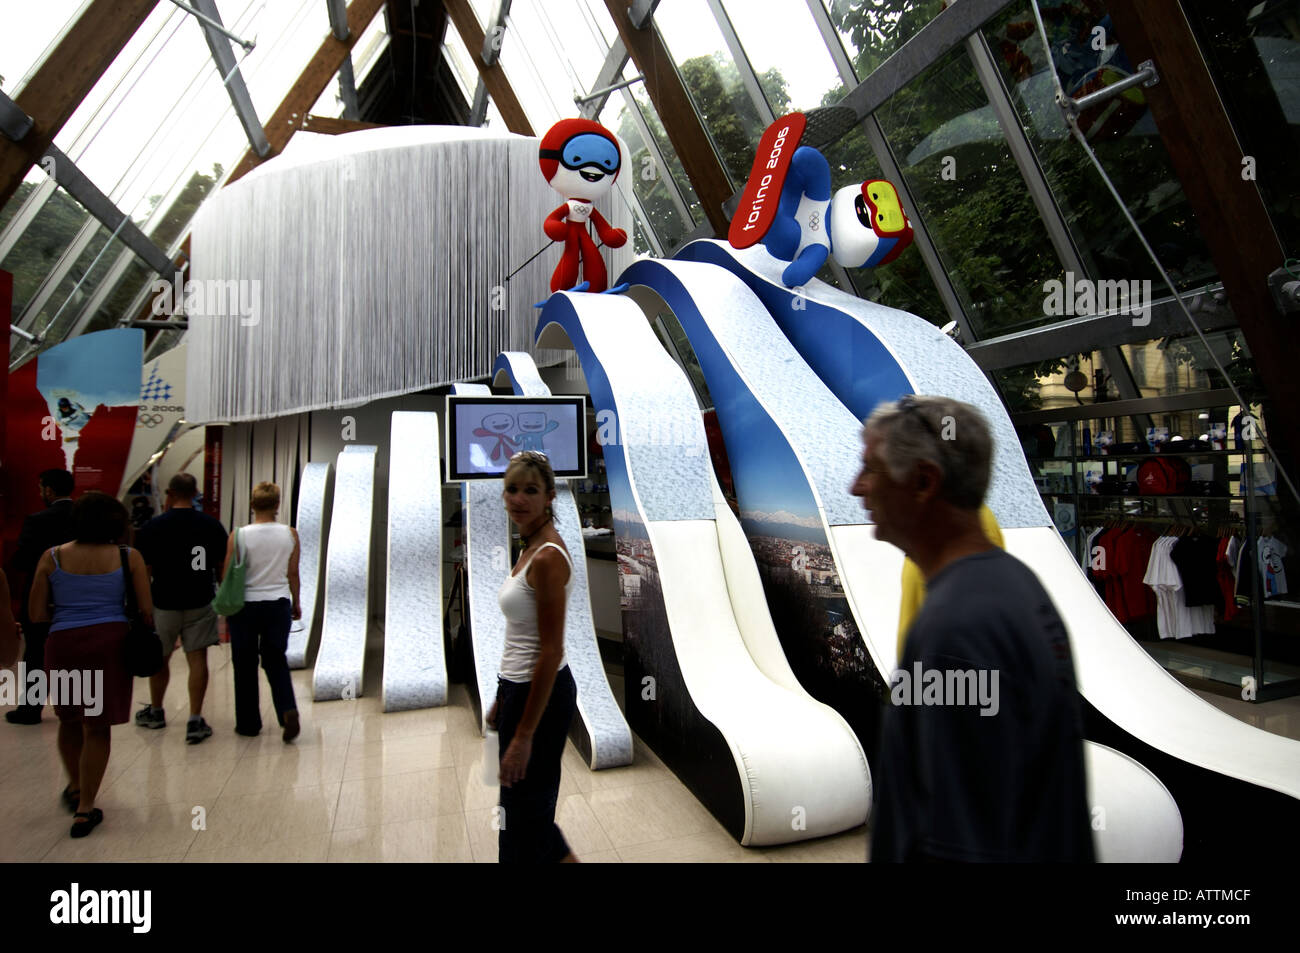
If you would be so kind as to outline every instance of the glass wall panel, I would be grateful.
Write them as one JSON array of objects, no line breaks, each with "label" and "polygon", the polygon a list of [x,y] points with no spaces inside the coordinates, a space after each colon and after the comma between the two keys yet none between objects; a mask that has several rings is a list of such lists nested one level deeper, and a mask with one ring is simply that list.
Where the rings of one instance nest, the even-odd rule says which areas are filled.
[{"label": "glass wall panel", "polygon": [[[256,49],[244,59],[244,51],[236,45],[231,48],[238,60],[243,59],[242,71],[247,67],[244,75],[257,114],[263,123],[267,122],[331,31],[326,4],[320,0],[279,0],[273,3],[249,3],[253,13],[249,26],[235,31],[242,36],[257,35]],[[210,61],[209,68],[216,73],[205,43],[200,36],[200,45]],[[189,31],[199,31],[199,24],[190,24]],[[239,5],[235,4],[228,14],[233,17]],[[222,9],[223,19],[227,18],[228,12]]]},{"label": "glass wall panel", "polygon": [[608,10],[602,0],[582,0],[581,4],[586,10],[588,24],[594,27],[601,42],[601,49],[608,51],[619,37],[618,30],[610,16]]},{"label": "glass wall panel", "polygon": [[[1209,356],[1212,351],[1247,404],[1259,404],[1264,397],[1244,335],[1236,328],[1206,334],[1209,350],[1195,334],[1157,339],[1123,346],[1119,350],[1132,372],[1141,398],[1153,398],[1227,388],[1228,384]],[[994,372],[1011,412],[1055,409],[1120,399],[1117,385],[1109,377],[1100,351],[1002,369]],[[1078,396],[1066,386],[1067,374],[1078,369],[1083,375]]]},{"label": "glass wall panel", "polygon": [[[602,5],[598,11],[582,0],[515,0],[511,8],[512,21],[517,17],[521,28],[533,30],[515,38],[529,46],[538,45],[545,36],[550,46],[561,59],[568,73],[573,94],[584,94],[589,91],[599,73],[609,48],[600,18],[612,29],[613,25]],[[577,115],[577,109],[575,105],[565,116]],[[534,23],[540,30],[532,29]]]},{"label": "glass wall panel", "polygon": [[1300,255],[1300,184],[1295,173],[1295,160],[1300,154],[1300,17],[1295,4],[1224,3],[1220,0],[1188,0],[1182,6],[1187,13],[1244,152],[1250,158],[1242,169],[1255,177],[1283,245],[1291,255]]},{"label": "glass wall panel", "polygon": [[574,82],[563,59],[558,55],[549,41],[535,9],[521,5],[512,7],[500,55],[500,64],[536,135],[541,135],[559,119],[575,115],[577,111],[573,101]]},{"label": "glass wall panel", "polygon": [[775,117],[795,110],[804,111],[837,102],[846,92],[815,23],[805,4],[795,2],[782,5],[780,19],[774,17],[774,5],[732,0],[724,0],[723,5]]},{"label": "glass wall panel", "polygon": [[4,15],[5,29],[0,32],[0,89],[12,99],[17,95],[71,24],[80,14],[82,7],[89,4],[84,0],[46,0],[39,4],[7,4]]},{"label": "glass wall panel", "polygon": [[[623,95],[625,101],[629,96],[633,99],[668,166],[668,170],[687,206],[693,225],[701,224],[706,218],[697,194],[694,189],[643,84],[637,83],[629,87]],[[635,66],[630,62],[622,74],[626,80],[635,74]]]},{"label": "glass wall panel", "polygon": [[1017,329],[1050,323],[1056,319],[1045,314],[1045,281],[1063,278],[1063,270],[963,47],[952,50],[884,104],[876,114],[891,145],[943,263],[978,337],[986,338]]},{"label": "glass wall panel", "polygon": [[[479,24],[486,31],[488,26],[493,20],[500,5],[499,0],[471,0],[471,4]],[[449,23],[449,30],[455,30],[455,26]]]},{"label": "glass wall panel", "polygon": [[866,77],[939,13],[946,4],[945,0],[822,0],[860,80]]},{"label": "glass wall panel", "polygon": [[451,71],[466,101],[472,105],[475,91],[480,80],[480,76],[463,43],[454,29],[449,29],[440,51],[442,57],[451,67]]},{"label": "glass wall panel", "polygon": [[[1097,379],[1095,372],[1104,367],[1099,352],[1049,359],[1039,362],[994,370],[992,375],[999,388],[1010,413],[1026,412],[1076,406],[1081,403],[1092,403],[1099,399],[1094,383]],[[1077,369],[1086,376],[1085,386],[1076,400],[1076,394],[1065,386],[1066,374]]]},{"label": "glass wall panel", "polygon": [[734,189],[740,189],[748,177],[755,149],[766,125],[747,91],[716,22],[703,4],[688,0],[664,0],[655,11],[655,23],[719,157]]},{"label": "glass wall panel", "polygon": [[[1017,4],[988,25],[983,32],[1044,172],[1092,278],[1117,280],[1152,280],[1163,286],[1155,268],[1078,142],[1071,136],[1054,99],[1054,90],[1045,52],[1029,6]],[[1175,283],[1182,289],[1213,277],[1213,264],[1139,87],[1081,115],[1079,123],[1102,164]],[[1047,7],[1044,16],[1056,66],[1067,93],[1078,98],[1135,71],[1101,2],[1091,4]]]},{"label": "glass wall panel", "polygon": [[[11,272],[14,277],[12,313],[16,322],[40,287],[47,275],[60,260],[89,218],[85,210],[60,187],[45,204],[10,252],[0,263],[0,269]],[[6,216],[10,216],[37,186],[24,180],[5,210]],[[0,231],[5,221],[0,218]]]},{"label": "glass wall panel", "polygon": [[[359,89],[363,84],[376,64],[382,61],[382,55],[390,43],[390,39],[387,29],[387,17],[382,13],[374,17],[353,48],[352,57],[355,81]],[[454,26],[449,24],[447,32],[448,38],[456,33]]]},{"label": "glass wall panel", "polygon": [[20,345],[14,338],[10,359],[11,366],[15,366],[31,355],[61,342],[71,329],[83,305],[107,274],[116,258],[125,247],[109,230],[101,225],[94,232],[62,279],[43,298],[43,304],[27,326],[28,331],[45,337],[40,346],[24,340]]},{"label": "glass wall panel", "polygon": [[1228,385],[1211,358],[1211,352],[1227,371],[1229,377],[1247,402],[1256,403],[1265,397],[1255,372],[1254,364],[1243,333],[1236,328],[1205,334],[1209,349],[1194,333],[1121,347],[1143,397],[1168,396],[1193,391],[1223,388]]},{"label": "glass wall panel", "polygon": [[[598,119],[600,123],[620,136],[628,146],[631,158],[630,164],[623,174],[630,183],[661,246],[665,248],[675,247],[692,228],[693,223],[683,219],[654,153],[646,143],[632,110],[636,108],[634,99],[615,93],[610,98]],[[642,247],[638,238],[637,252],[650,252],[651,246],[647,239]],[[653,114],[646,118],[647,125],[659,122]]]}]

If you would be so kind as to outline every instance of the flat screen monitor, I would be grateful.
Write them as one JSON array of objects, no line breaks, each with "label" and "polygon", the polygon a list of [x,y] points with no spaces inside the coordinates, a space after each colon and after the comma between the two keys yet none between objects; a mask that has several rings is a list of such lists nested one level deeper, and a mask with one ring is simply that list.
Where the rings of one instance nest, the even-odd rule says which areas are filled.
[{"label": "flat screen monitor", "polygon": [[501,478],[512,455],[520,451],[531,450],[545,453],[557,478],[583,478],[587,477],[585,398],[580,396],[533,397],[448,395],[446,408],[447,482]]}]

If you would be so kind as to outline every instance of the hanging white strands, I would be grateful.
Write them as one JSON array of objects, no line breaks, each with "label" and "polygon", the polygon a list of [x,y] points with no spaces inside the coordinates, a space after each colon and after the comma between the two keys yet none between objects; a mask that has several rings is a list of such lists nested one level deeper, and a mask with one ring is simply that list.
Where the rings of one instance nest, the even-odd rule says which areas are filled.
[{"label": "hanging white strands", "polygon": [[[544,366],[563,360],[565,352],[534,352],[532,342],[537,313],[532,304],[547,297],[559,246],[519,267],[548,243],[541,223],[559,203],[537,166],[538,139],[462,127],[407,126],[329,136],[299,132],[282,155],[258,168],[214,197],[200,212],[192,236],[188,417],[194,423],[264,419],[301,411],[340,407],[489,375],[496,354],[504,350],[528,351]],[[600,204],[614,225],[632,230],[626,199],[612,195]],[[601,249],[612,278],[633,260],[631,241],[621,249]]]}]

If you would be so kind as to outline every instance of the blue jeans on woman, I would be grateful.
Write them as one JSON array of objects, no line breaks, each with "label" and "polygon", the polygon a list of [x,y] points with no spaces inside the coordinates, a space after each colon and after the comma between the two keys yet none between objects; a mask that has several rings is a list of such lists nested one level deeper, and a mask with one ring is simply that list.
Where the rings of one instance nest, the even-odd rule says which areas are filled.
[{"label": "blue jeans on woman", "polygon": [[262,727],[260,710],[258,668],[259,655],[270,686],[278,722],[283,725],[285,712],[296,710],[296,701],[286,656],[288,639],[292,620],[292,605],[288,598],[275,600],[246,602],[242,610],[228,619],[235,684],[235,702],[236,732],[243,735],[257,735]]}]

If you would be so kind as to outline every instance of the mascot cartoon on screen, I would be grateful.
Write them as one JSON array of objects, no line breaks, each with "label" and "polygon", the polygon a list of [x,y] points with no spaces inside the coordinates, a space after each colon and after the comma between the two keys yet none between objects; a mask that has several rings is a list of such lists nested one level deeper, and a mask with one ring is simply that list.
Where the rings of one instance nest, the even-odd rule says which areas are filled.
[{"label": "mascot cartoon on screen", "polygon": [[[612,248],[622,247],[627,240],[626,231],[612,227],[595,207],[595,202],[609,192],[620,172],[623,162],[623,150],[617,137],[595,121],[578,118],[560,120],[549,129],[540,142],[539,166],[548,183],[565,201],[544,220],[544,233],[554,242],[565,242],[562,256],[553,274],[550,286],[552,292],[571,289],[600,293],[607,289],[607,271],[600,253],[588,232],[587,223],[593,224],[600,241]],[[576,288],[580,271],[587,287]]]},{"label": "mascot cartoon on screen", "polygon": [[728,240],[733,247],[746,248],[761,242],[774,257],[790,263],[782,272],[784,286],[794,288],[809,282],[831,254],[843,267],[873,267],[894,261],[912,241],[913,232],[894,186],[886,180],[872,180],[839,189],[832,195],[830,168],[825,158],[816,148],[799,144],[807,124],[803,114],[793,113],[777,119],[763,134],[750,176],[729,229]]}]

